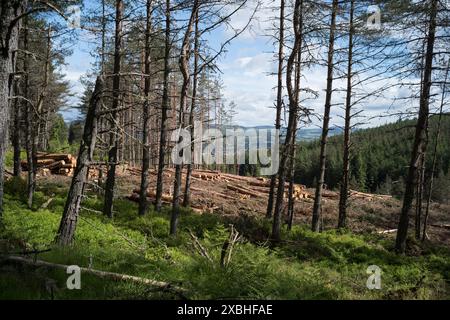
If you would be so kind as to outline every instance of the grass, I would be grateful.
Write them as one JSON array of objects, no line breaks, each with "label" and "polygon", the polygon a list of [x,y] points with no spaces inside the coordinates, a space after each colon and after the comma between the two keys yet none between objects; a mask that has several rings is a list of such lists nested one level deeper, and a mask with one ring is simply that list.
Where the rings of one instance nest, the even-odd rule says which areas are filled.
[{"label": "grass", "polygon": [[[316,234],[301,226],[295,226],[291,232],[283,231],[283,243],[271,249],[266,241],[270,228],[270,222],[245,216],[232,222],[240,232],[244,234],[244,241],[235,247],[230,265],[225,268],[220,266],[221,247],[228,236],[228,226],[231,222],[219,216],[210,214],[197,215],[184,208],[179,224],[180,231],[176,238],[168,236],[170,213],[167,207],[160,214],[152,211],[144,217],[137,216],[137,206],[126,200],[116,200],[115,205],[116,218],[112,221],[94,211],[102,208],[102,198],[92,195],[82,204],[93,211],[82,211],[76,234],[75,244],[69,248],[55,247],[52,243],[59,223],[65,200],[65,186],[47,184],[38,190],[33,210],[27,209],[22,198],[20,180],[6,184],[7,194],[5,200],[4,225],[0,233],[0,252],[28,249],[43,249],[52,248],[50,252],[39,254],[38,258],[50,262],[87,267],[91,260],[95,269],[133,275],[172,283],[187,288],[186,298],[193,299],[449,299],[448,284],[450,276],[450,254],[448,248],[414,245],[420,247],[420,254],[413,256],[398,256],[393,253],[392,243],[379,236],[360,236],[345,232],[332,231]],[[69,290],[65,288],[66,274],[62,271],[3,264],[0,268],[0,299],[178,299],[174,295],[134,284],[114,282],[87,275],[82,275],[82,290]],[[368,276],[366,270],[371,265],[378,265],[382,270],[382,290],[367,290],[366,283]],[[192,230],[207,250],[213,262],[208,261],[194,249],[189,234]],[[54,199],[46,210],[38,209],[51,195]],[[49,282],[55,282],[57,288],[52,292],[48,287]]]}]

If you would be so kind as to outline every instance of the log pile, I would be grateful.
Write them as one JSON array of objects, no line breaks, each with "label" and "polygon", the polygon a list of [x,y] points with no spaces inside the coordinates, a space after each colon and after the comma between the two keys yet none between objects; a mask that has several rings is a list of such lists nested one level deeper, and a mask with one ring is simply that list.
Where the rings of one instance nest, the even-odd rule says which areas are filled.
[{"label": "log pile", "polygon": [[[69,154],[55,154],[38,152],[37,155],[37,174],[44,176],[53,175],[57,175],[72,176],[76,167],[77,163],[76,159],[73,155]],[[27,172],[29,168],[28,162],[24,160],[21,162],[22,170]]]}]

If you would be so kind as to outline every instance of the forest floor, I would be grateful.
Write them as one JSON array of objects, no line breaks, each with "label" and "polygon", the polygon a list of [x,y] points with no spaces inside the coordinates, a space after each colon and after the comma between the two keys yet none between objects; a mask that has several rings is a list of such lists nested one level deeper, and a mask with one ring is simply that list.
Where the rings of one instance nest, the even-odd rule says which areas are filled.
[{"label": "forest floor", "polygon": [[[290,231],[283,227],[283,242],[274,247],[269,242],[271,223],[264,216],[266,199],[262,197],[242,197],[227,188],[227,181],[213,181],[195,180],[193,196],[194,206],[203,205],[214,209],[203,214],[187,209],[182,210],[177,238],[168,236],[170,207],[166,206],[160,214],[152,210],[144,217],[137,216],[137,205],[125,198],[138,186],[139,176],[125,170],[119,172],[118,198],[115,202],[115,219],[110,221],[100,213],[103,202],[101,196],[91,190],[84,202],[76,234],[75,244],[68,249],[52,245],[63,209],[70,178],[62,176],[40,177],[33,210],[27,209],[24,200],[25,182],[16,179],[6,182],[4,224],[0,231],[0,299],[224,299],[450,299],[450,230],[431,226],[428,233],[429,239],[424,244],[409,238],[407,256],[398,256],[393,251],[395,233],[381,234],[377,232],[396,228],[401,202],[395,199],[352,199],[349,211],[349,231],[336,231],[337,200],[325,199],[324,211],[324,232],[317,234],[309,231],[312,199],[296,200],[295,227]],[[182,296],[157,288],[120,281],[105,280],[94,275],[82,275],[82,290],[69,290],[65,288],[67,272],[51,268],[28,266],[2,259],[5,255],[32,250],[51,250],[30,257],[49,262],[67,265],[76,265],[167,282],[187,289]],[[244,237],[235,247],[228,266],[221,266],[222,248],[229,236],[230,223]],[[433,204],[430,224],[448,224],[450,220],[450,206]],[[366,285],[368,277],[367,268],[372,265],[378,265],[382,271],[382,290],[369,290]],[[209,257],[196,248],[199,242]],[[170,174],[166,174],[167,182],[170,194]],[[231,196],[226,199],[216,193]],[[55,289],[49,289],[49,283],[53,283]]]},{"label": "forest floor", "polygon": [[[243,216],[265,217],[269,188],[265,188],[258,185],[269,180],[264,178],[242,177],[229,174],[220,175],[215,180],[193,179],[191,184],[192,204],[193,208],[200,208],[208,212],[231,218]],[[397,229],[402,202],[400,200],[390,196],[374,195],[362,193],[358,193],[349,197],[348,228],[357,234],[372,233],[390,231],[386,235],[396,236],[392,230]],[[450,246],[450,229],[439,226],[450,226],[450,204],[432,203],[430,207],[429,225],[427,234],[431,242]],[[337,227],[338,221],[338,215],[339,193],[326,190],[323,200],[322,217],[323,230],[331,230]],[[303,189],[305,197],[295,199],[294,223],[300,225],[310,225],[314,201],[313,197],[315,189]],[[140,185],[140,175],[133,169],[123,167],[118,173],[119,197],[125,198]],[[173,186],[173,170],[164,171],[165,184],[164,194],[171,195]],[[228,185],[236,185],[257,193],[256,197],[246,196],[227,188]],[[156,174],[150,174],[150,189],[156,188]],[[206,172],[208,175],[216,171],[200,171],[196,174]],[[287,224],[288,218],[285,214],[284,218]],[[183,188],[185,179],[183,174]],[[285,200],[285,213],[287,204]]]}]

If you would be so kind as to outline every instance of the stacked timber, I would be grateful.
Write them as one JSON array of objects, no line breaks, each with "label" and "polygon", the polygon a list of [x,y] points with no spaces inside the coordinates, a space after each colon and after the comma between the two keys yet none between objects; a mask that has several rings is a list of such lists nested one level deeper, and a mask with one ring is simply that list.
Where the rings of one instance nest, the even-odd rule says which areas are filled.
[{"label": "stacked timber", "polygon": [[299,199],[305,199],[309,198],[309,194],[306,190],[306,187],[302,185],[294,185],[293,196],[294,198]]},{"label": "stacked timber", "polygon": [[[37,158],[36,162],[37,166],[37,172],[39,175],[46,176],[53,174],[53,175],[57,175],[72,176],[77,165],[77,161],[75,157],[70,154],[55,154],[38,152],[37,154]],[[21,162],[22,170],[27,172],[29,168],[28,162],[24,160]]]}]

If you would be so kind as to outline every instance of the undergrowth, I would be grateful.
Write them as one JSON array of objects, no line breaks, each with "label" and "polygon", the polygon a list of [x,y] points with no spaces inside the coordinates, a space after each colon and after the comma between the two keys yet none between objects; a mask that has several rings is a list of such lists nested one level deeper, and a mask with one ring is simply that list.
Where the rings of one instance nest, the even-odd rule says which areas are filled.
[{"label": "undergrowth", "polygon": [[[295,226],[291,232],[283,231],[283,242],[272,248],[267,240],[270,228],[270,221],[243,216],[232,221],[213,214],[197,215],[187,209],[183,209],[179,225],[180,229],[176,238],[168,235],[170,216],[169,208],[164,208],[160,214],[152,210],[144,217],[137,216],[137,206],[129,201],[117,199],[114,206],[115,217],[112,221],[101,214],[102,198],[92,194],[85,200],[79,221],[74,245],[68,248],[56,247],[53,243],[65,202],[66,188],[61,185],[45,185],[37,192],[33,209],[29,210],[24,203],[21,182],[11,180],[6,185],[5,209],[0,237],[0,253],[51,249],[36,256],[39,260],[68,265],[75,265],[124,274],[168,282],[187,289],[183,297],[149,287],[123,282],[114,282],[82,274],[82,290],[67,290],[65,284],[67,275],[62,271],[1,263],[0,268],[0,299],[177,299],[181,298],[194,299],[447,299],[450,274],[450,254],[448,248],[420,246],[420,254],[412,256],[399,256],[393,253],[392,242],[375,235],[360,236],[345,232],[330,231],[318,234],[310,231],[305,226]],[[231,222],[243,235],[243,240],[234,247],[230,264],[223,268],[220,263],[223,243],[228,237]],[[378,265],[382,271],[382,290],[369,290],[366,285],[369,275],[365,272],[370,265]],[[191,232],[207,251],[210,260],[202,256],[194,247]],[[45,210],[40,208],[50,197],[54,198]],[[55,283],[55,289],[49,289],[48,283]]]}]

